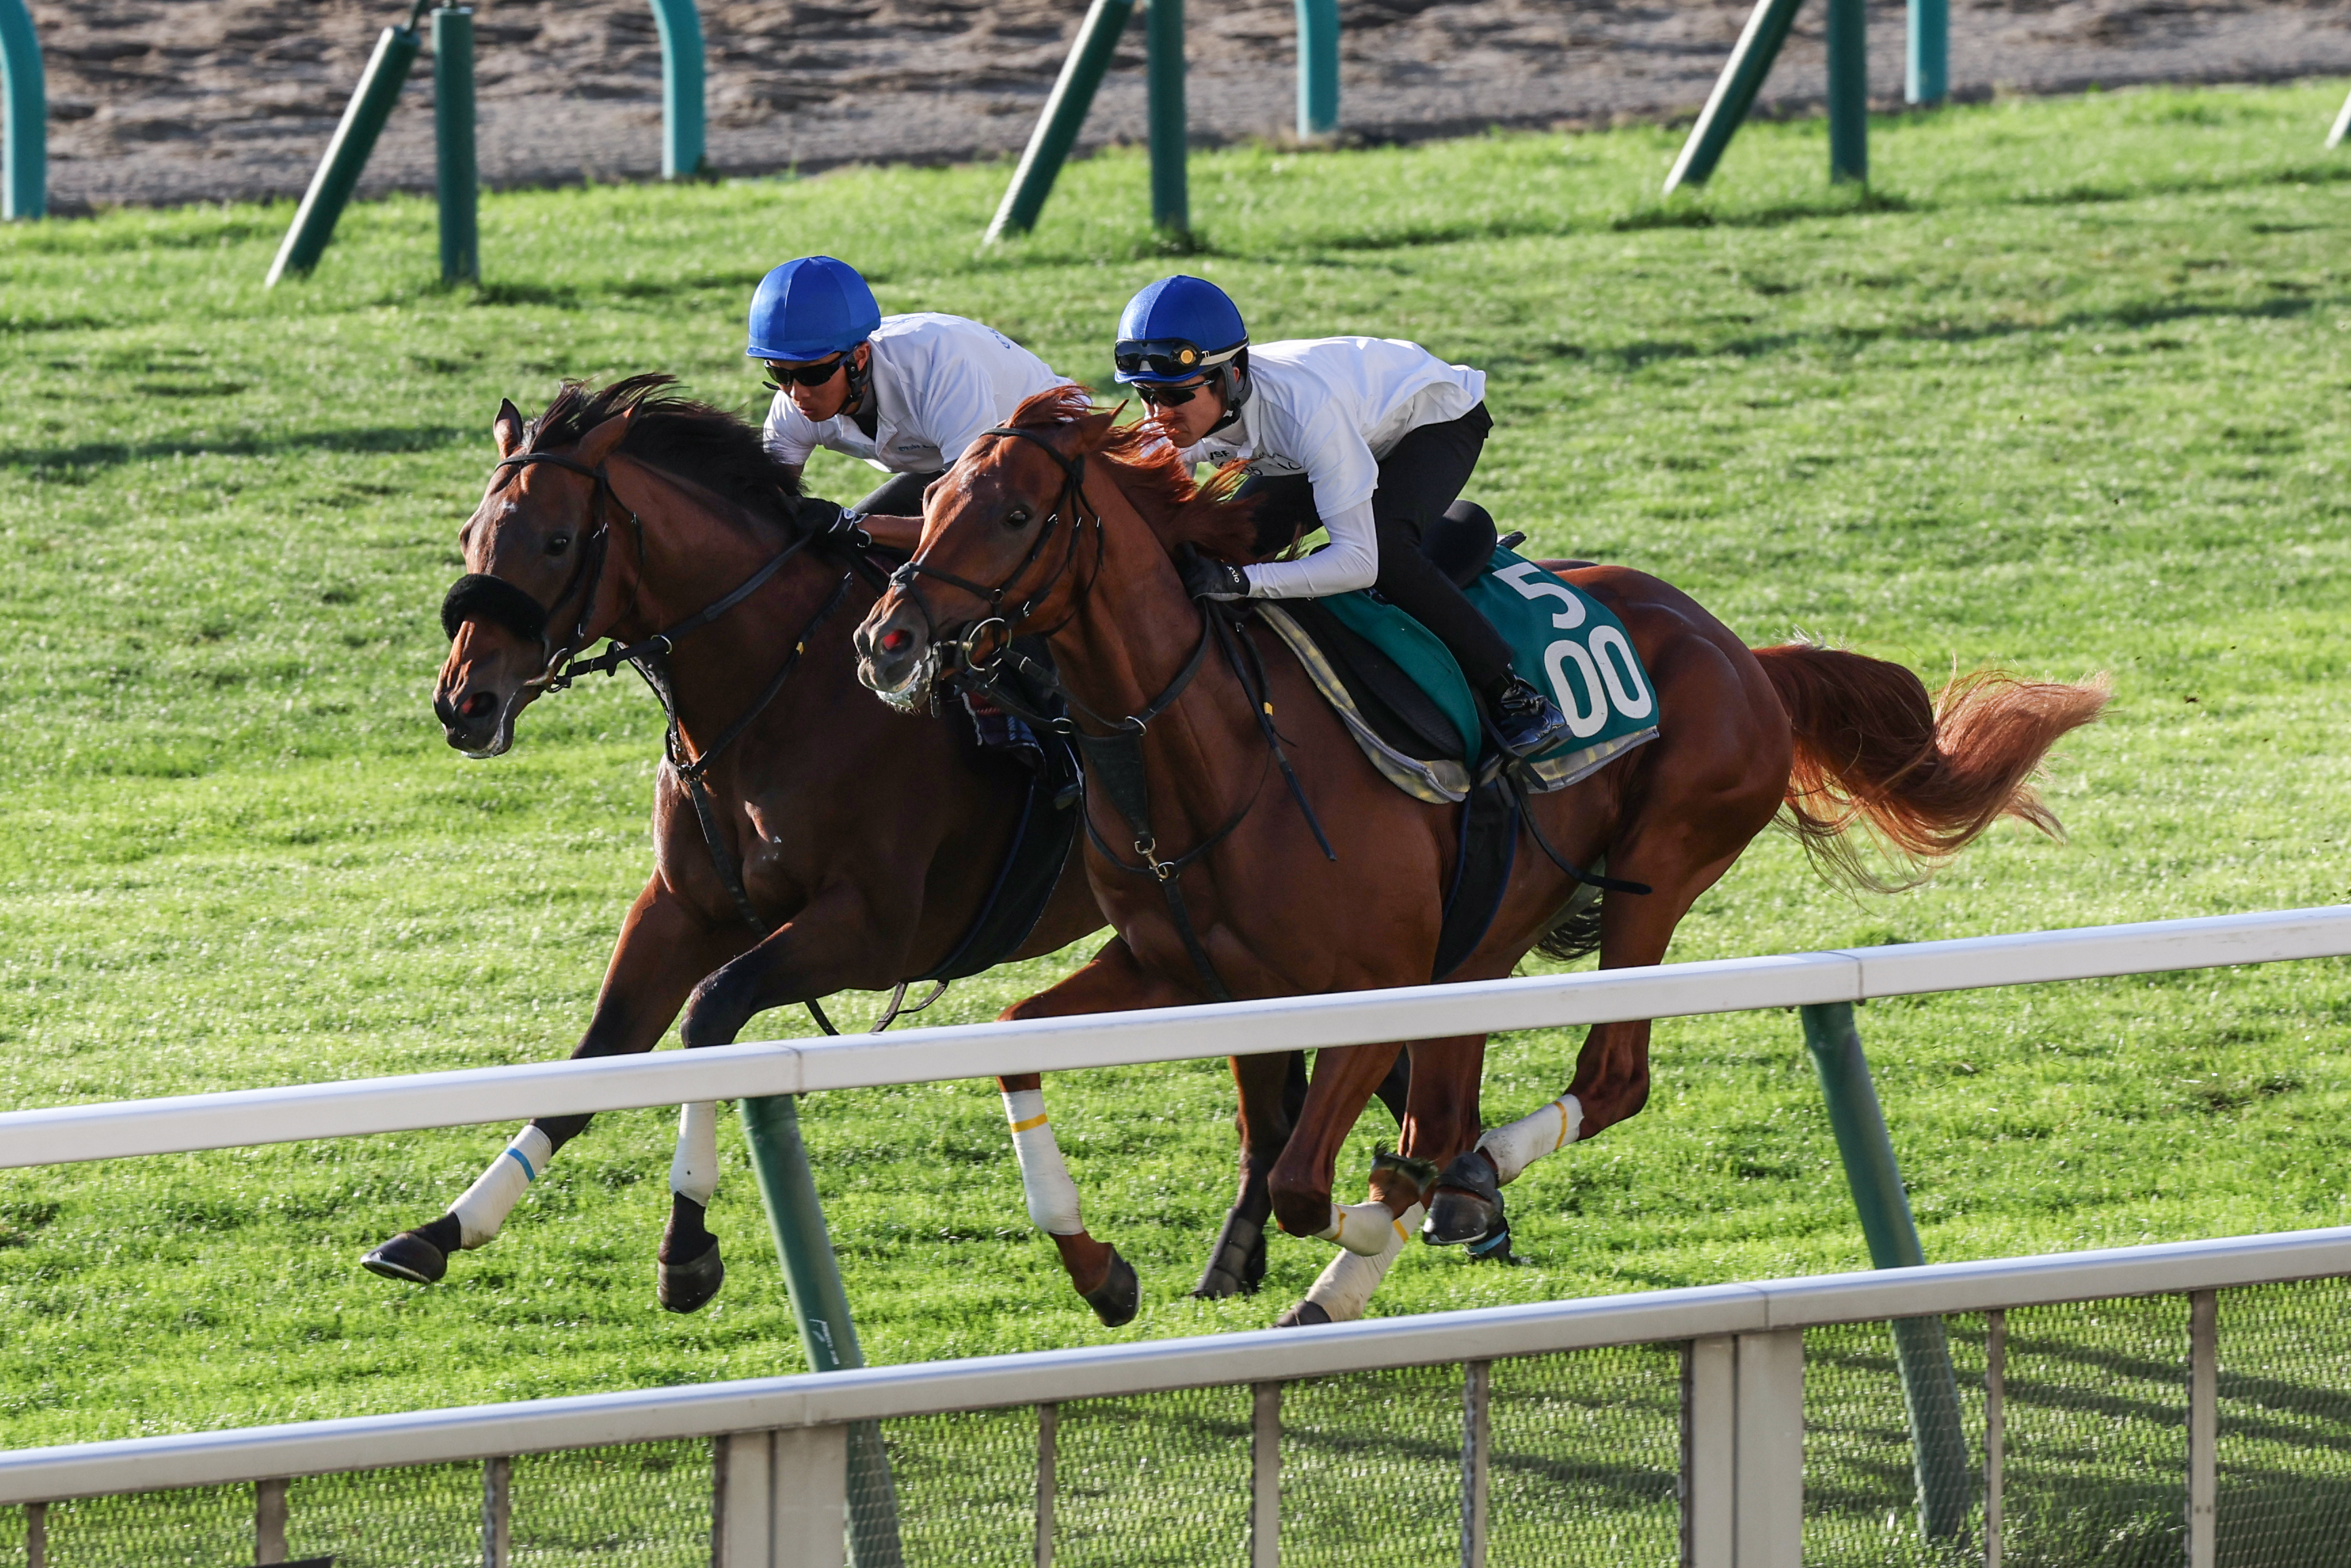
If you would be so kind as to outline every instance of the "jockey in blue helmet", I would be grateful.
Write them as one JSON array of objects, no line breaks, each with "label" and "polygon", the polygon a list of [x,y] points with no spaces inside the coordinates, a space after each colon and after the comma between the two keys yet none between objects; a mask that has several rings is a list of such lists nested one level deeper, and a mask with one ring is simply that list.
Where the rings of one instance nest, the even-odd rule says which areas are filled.
[{"label": "jockey in blue helmet", "polygon": [[749,308],[747,355],[765,365],[775,395],[763,431],[768,451],[797,474],[818,445],[843,453],[893,476],[856,504],[849,521],[878,543],[911,554],[918,541],[923,493],[982,431],[1005,423],[1027,397],[1067,383],[1038,357],[993,329],[956,316],[931,313],[883,316],[870,287],[852,267],[831,256],[812,256],[786,262],[765,276]]},{"label": "jockey in blue helmet", "polygon": [[1301,559],[1240,566],[1203,558],[1186,568],[1186,585],[1196,597],[1214,599],[1317,597],[1373,587],[1444,641],[1485,705],[1499,743],[1515,756],[1532,756],[1568,737],[1566,720],[1553,702],[1514,670],[1510,644],[1420,549],[1421,537],[1462,494],[1490,427],[1481,371],[1447,364],[1414,342],[1351,336],[1250,345],[1239,310],[1219,287],[1199,278],[1178,275],[1153,283],[1132,298],[1121,318],[1114,354],[1117,381],[1133,386],[1189,463],[1248,463],[1251,475],[1238,495],[1257,500],[1259,518],[1299,532],[1324,528],[1332,543]]}]

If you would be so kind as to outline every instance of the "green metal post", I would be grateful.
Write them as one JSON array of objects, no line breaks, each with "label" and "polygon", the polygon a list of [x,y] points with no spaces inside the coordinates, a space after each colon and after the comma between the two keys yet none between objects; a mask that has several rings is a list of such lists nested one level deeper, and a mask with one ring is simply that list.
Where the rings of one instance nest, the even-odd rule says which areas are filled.
[{"label": "green metal post", "polygon": [[444,282],[478,281],[476,125],[473,41],[473,11],[464,7],[443,7],[431,14],[434,67],[437,194],[442,277]]},{"label": "green metal post", "polygon": [[1868,104],[1865,0],[1827,0],[1827,58],[1830,172],[1832,183],[1867,181],[1867,120]]},{"label": "green metal post", "polygon": [[1949,0],[1908,0],[1906,75],[1906,101],[1917,106],[1943,103],[1949,92]]},{"label": "green metal post", "polygon": [[1680,184],[1702,185],[1710,176],[1740,124],[1743,121],[1786,38],[1802,0],[1759,0],[1666,182],[1663,193],[1671,194]]},{"label": "green metal post", "polygon": [[1084,121],[1092,100],[1133,13],[1134,0],[1092,0],[1076,38],[1001,203],[987,232],[986,240],[992,243],[1008,234],[1030,232]]},{"label": "green metal post", "polygon": [[1298,28],[1298,85],[1297,135],[1301,141],[1331,137],[1339,127],[1341,17],[1337,0],[1296,0]]},{"label": "green metal post", "polygon": [[[1917,1267],[1926,1261],[1848,1002],[1802,1007],[1803,1032],[1823,1089],[1833,1129],[1874,1268]],[[1896,1320],[1892,1325],[1911,1429],[1921,1531],[1930,1540],[1955,1540],[1963,1532],[1971,1503],[1968,1454],[1944,1326],[1939,1317]]]},{"label": "green metal post", "polygon": [[[821,1373],[864,1365],[837,1260],[831,1249],[806,1148],[800,1135],[795,1096],[743,1099],[740,1110],[752,1163],[781,1261],[790,1301],[811,1370]],[[902,1568],[893,1483],[878,1422],[852,1424],[849,1439],[849,1548],[851,1568]]]},{"label": "green metal post", "polygon": [[5,140],[5,152],[0,152],[0,220],[37,219],[46,214],[46,97],[44,66],[37,31],[24,0],[0,0],[0,140]]},{"label": "green metal post", "polygon": [[664,120],[663,177],[669,180],[696,176],[705,169],[705,48],[695,0],[653,0],[662,49]]},{"label": "green metal post", "polygon": [[381,37],[266,277],[266,284],[273,287],[286,274],[306,274],[317,265],[352,193],[419,51],[421,41],[412,20],[410,27],[387,26]]},{"label": "green metal post", "polygon": [[1160,231],[1179,238],[1188,235],[1187,153],[1183,0],[1150,0],[1146,31],[1146,55],[1148,141],[1150,155],[1153,223]]}]

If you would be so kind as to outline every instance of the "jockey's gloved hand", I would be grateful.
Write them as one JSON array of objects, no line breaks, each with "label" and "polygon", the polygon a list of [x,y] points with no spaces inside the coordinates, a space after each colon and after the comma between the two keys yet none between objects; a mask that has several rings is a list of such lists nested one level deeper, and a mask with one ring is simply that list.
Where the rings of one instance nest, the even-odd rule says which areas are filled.
[{"label": "jockey's gloved hand", "polygon": [[1243,569],[1224,561],[1191,552],[1178,565],[1186,593],[1195,600],[1228,601],[1245,598],[1249,593],[1249,580]]},{"label": "jockey's gloved hand", "polygon": [[820,499],[810,498],[802,502],[799,516],[801,526],[820,542],[861,550],[871,549],[872,541],[862,527],[862,514]]}]

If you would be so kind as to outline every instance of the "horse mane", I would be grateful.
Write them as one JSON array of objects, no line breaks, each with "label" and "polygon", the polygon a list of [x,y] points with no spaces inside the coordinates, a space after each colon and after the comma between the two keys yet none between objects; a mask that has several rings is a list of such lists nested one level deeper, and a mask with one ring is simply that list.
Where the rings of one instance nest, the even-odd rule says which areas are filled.
[{"label": "horse mane", "polygon": [[1252,505],[1230,503],[1231,495],[1245,476],[1241,464],[1228,465],[1203,485],[1196,484],[1175,445],[1148,420],[1123,425],[1115,423],[1116,411],[1097,409],[1086,389],[1068,384],[1028,397],[1008,423],[1012,427],[1040,430],[1066,426],[1079,431],[1078,452],[1098,456],[1111,470],[1114,482],[1171,556],[1186,543],[1206,554],[1242,564],[1260,559]]},{"label": "horse mane", "polygon": [[604,421],[624,413],[632,416],[617,450],[683,481],[706,488],[760,519],[794,528],[802,490],[799,477],[767,451],[760,429],[727,412],[673,392],[674,375],[644,372],[599,387],[567,380],[544,412],[526,427],[522,451],[557,451],[576,444]]}]

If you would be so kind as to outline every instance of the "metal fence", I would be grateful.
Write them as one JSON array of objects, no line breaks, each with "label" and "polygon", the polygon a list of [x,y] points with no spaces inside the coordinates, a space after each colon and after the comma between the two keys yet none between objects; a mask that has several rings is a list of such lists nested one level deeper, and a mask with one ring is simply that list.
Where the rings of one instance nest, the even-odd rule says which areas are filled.
[{"label": "metal fence", "polygon": [[[331,1561],[345,1567],[534,1564],[837,1568],[858,1541],[860,1568],[1426,1567],[1431,1564],[1779,1568],[1782,1565],[2287,1568],[2351,1562],[2351,1228],[2273,1236],[1720,1287],[1252,1333],[7,1453],[0,1460],[0,1563],[60,1568]],[[1938,1539],[1924,1531],[1891,1322],[1938,1315],[1959,1375],[1969,1491],[1963,1516]],[[894,1474],[894,1498],[852,1496],[845,1454],[858,1428],[879,1432]]]}]

